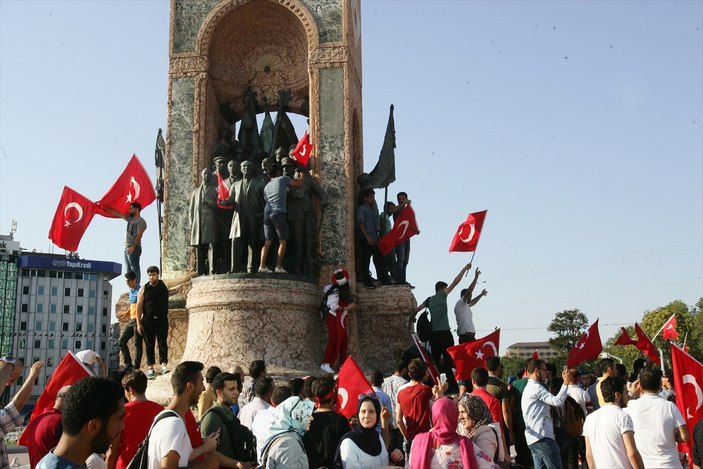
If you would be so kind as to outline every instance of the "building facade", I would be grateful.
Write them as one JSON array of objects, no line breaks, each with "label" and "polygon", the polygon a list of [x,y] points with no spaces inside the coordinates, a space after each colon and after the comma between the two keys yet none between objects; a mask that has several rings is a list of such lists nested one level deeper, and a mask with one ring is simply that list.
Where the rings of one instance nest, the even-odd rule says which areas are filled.
[{"label": "building facade", "polygon": [[555,358],[560,355],[555,349],[551,348],[549,342],[519,342],[511,345],[506,349],[505,354],[506,357],[515,357],[525,359],[532,357],[536,351],[541,359],[546,360]]},{"label": "building facade", "polygon": [[[111,322],[112,287],[109,282],[121,273],[121,264],[110,262],[69,258],[63,255],[24,252],[17,256],[16,304],[14,321],[12,355],[23,360],[27,367],[37,360],[44,360],[45,366],[35,386],[32,400],[36,399],[62,359],[68,351],[94,350],[105,360],[109,367],[116,367],[116,353]],[[15,392],[22,383],[21,379],[10,392]]]},{"label": "building facade", "polygon": [[13,351],[16,308],[17,284],[18,271],[17,262],[17,257],[20,252],[20,243],[13,240],[12,236],[4,235],[0,235],[0,356],[12,355]]}]

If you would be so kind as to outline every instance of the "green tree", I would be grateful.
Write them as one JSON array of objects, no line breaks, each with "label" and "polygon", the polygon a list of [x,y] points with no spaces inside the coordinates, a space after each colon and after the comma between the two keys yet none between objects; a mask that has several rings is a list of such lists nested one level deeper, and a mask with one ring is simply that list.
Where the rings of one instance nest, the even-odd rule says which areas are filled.
[{"label": "green tree", "polygon": [[525,359],[517,357],[508,357],[504,356],[500,358],[504,371],[504,379],[506,380],[511,375],[519,375],[518,371],[522,371],[524,369]]},{"label": "green tree", "polygon": [[584,332],[588,323],[588,317],[578,309],[572,309],[557,313],[547,329],[555,335],[549,339],[550,346],[557,351],[566,355],[573,347]]}]

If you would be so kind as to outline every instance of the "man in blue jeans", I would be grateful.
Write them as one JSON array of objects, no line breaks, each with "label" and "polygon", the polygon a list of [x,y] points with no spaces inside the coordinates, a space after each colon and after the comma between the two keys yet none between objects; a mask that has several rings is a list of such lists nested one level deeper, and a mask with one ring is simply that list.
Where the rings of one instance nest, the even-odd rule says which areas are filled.
[{"label": "man in blue jeans", "polygon": [[126,214],[121,213],[109,207],[104,208],[114,215],[127,221],[127,225],[124,255],[126,272],[134,272],[136,275],[137,285],[141,285],[140,263],[140,257],[142,252],[141,241],[143,234],[147,227],[146,221],[140,216],[141,206],[138,202],[130,203],[129,212]]},{"label": "man in blue jeans", "polygon": [[552,395],[542,384],[546,379],[546,365],[543,360],[535,359],[530,359],[527,364],[528,381],[522,393],[521,406],[525,423],[525,437],[533,459],[535,469],[563,469],[559,448],[554,437],[553,423],[550,413],[550,406],[562,406],[567,396],[567,386],[573,383],[572,374],[566,369],[561,372],[564,383],[556,395]]}]

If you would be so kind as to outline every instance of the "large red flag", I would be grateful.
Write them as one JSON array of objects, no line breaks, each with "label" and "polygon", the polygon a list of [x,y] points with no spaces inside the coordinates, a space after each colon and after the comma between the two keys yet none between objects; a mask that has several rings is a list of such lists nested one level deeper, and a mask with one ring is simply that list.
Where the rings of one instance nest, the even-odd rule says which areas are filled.
[{"label": "large red flag", "polygon": [[598,324],[599,320],[596,320],[584,333],[569,353],[567,361],[567,368],[573,368],[577,366],[582,362],[590,359],[597,358],[603,349],[599,333]]},{"label": "large red flag", "polygon": [[619,345],[624,346],[631,345],[635,345],[637,344],[637,340],[631,338],[628,333],[626,329],[623,327],[621,327],[621,335],[614,343],[614,345]]},{"label": "large red flag", "polygon": [[417,334],[412,334],[412,338],[420,354],[422,359],[428,367],[429,374],[435,385],[440,383],[440,377],[435,365],[432,360],[427,351],[422,345],[420,340]]},{"label": "large red flag", "polygon": [[394,247],[406,241],[415,235],[419,233],[414,211],[410,205],[406,205],[401,211],[394,223],[393,227],[384,237],[379,240],[378,245],[379,249],[384,256],[388,254]]},{"label": "large red flag", "polygon": [[348,357],[340,369],[338,377],[337,408],[337,412],[348,418],[350,418],[357,413],[358,395],[373,393],[372,387],[359,367],[352,357]]},{"label": "large red flag", "polygon": [[468,252],[475,251],[479,240],[487,210],[472,213],[467,217],[466,221],[459,226],[455,234],[449,249],[449,252]]},{"label": "large red flag", "polygon": [[[91,375],[87,368],[77,359],[73,353],[69,351],[67,355],[62,360],[54,372],[51,376],[49,381],[39,397],[36,403],[32,414],[32,418],[53,407],[58,393],[61,388],[65,386],[71,385],[83,378]],[[20,436],[18,443],[23,446],[26,438],[24,434]]]},{"label": "large red flag", "polygon": [[82,195],[70,188],[65,186],[54,216],[48,236],[53,243],[59,247],[69,251],[76,251],[83,235],[91,221],[96,211],[96,207],[94,203]]},{"label": "large red flag", "polygon": [[307,129],[303,136],[299,141],[293,151],[293,155],[296,161],[300,163],[305,167],[307,167],[310,157],[312,152],[313,146],[309,139],[309,135]]},{"label": "large red flag", "polygon": [[471,373],[475,367],[486,367],[486,359],[498,355],[500,335],[500,329],[496,329],[494,332],[480,339],[451,347],[446,350],[452,357],[455,363],[457,380],[470,380]]},{"label": "large red flag", "polygon": [[639,350],[645,353],[652,362],[661,365],[660,355],[658,350],[653,343],[649,338],[646,333],[642,330],[638,323],[635,323],[635,330],[637,334],[638,338],[636,345]]},{"label": "large red flag", "polygon": [[112,186],[102,198],[97,202],[98,208],[97,214],[107,217],[114,218],[117,216],[104,209],[111,208],[122,214],[128,213],[130,204],[136,202],[140,204],[143,209],[150,204],[156,199],[156,195],[154,187],[146,171],[136,155],[133,155],[123,172]]},{"label": "large red flag", "polygon": [[669,320],[665,324],[663,328],[663,338],[665,339],[678,340],[679,335],[676,329],[677,323],[676,315],[674,313]]},{"label": "large red flag", "polygon": [[[681,413],[686,421],[689,432],[692,433],[695,424],[703,418],[703,365],[687,353],[671,343],[670,347],[672,362],[672,366],[674,377],[674,386],[676,390],[676,404]],[[689,455],[689,461],[692,461],[692,450],[691,441],[685,444]]]}]

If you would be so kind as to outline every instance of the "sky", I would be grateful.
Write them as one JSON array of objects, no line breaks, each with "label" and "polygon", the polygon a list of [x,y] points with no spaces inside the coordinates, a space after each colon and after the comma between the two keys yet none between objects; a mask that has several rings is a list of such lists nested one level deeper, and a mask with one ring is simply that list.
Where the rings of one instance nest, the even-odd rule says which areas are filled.
[{"label": "sky", "polygon": [[[602,341],[614,335],[619,327],[641,319],[644,312],[678,299],[692,306],[703,293],[703,1],[656,2],[550,2],[372,1],[362,2],[364,160],[367,172],[374,166],[382,144],[390,103],[395,105],[397,181],[389,187],[390,196],[406,190],[413,204],[422,233],[413,239],[408,275],[419,303],[432,294],[436,280],[451,281],[470,257],[464,253],[447,253],[453,234],[470,211],[489,210],[473,264],[482,270],[480,286],[490,292],[473,308],[478,337],[500,326],[502,351],[513,342],[547,340],[546,328],[557,312],[578,307],[592,322],[599,318]],[[0,233],[8,234],[13,218],[19,224],[15,237],[25,249],[52,250],[47,233],[64,184],[96,201],[108,189],[134,152],[151,172],[156,129],[166,129],[169,1],[78,2],[0,0]],[[82,258],[121,261],[125,222],[95,217],[78,250]],[[159,263],[156,209],[154,204],[143,211],[150,226],[145,235],[142,267]],[[122,278],[113,281],[115,299],[124,289]],[[451,308],[470,277],[448,298]]]}]

